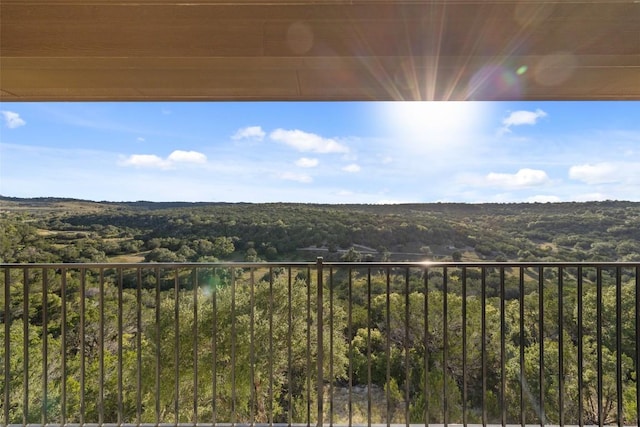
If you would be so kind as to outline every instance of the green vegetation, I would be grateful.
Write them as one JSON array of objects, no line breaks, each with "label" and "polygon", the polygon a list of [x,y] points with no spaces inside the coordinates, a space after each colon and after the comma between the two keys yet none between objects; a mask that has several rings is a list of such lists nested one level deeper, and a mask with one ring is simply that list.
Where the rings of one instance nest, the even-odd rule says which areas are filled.
[{"label": "green vegetation", "polygon": [[[151,266],[141,268],[35,269],[0,274],[10,299],[0,294],[0,343],[10,332],[9,373],[1,365],[0,390],[8,385],[10,422],[41,422],[43,411],[50,422],[60,422],[64,411],[68,422],[102,422],[247,421],[302,422],[315,419],[316,370],[318,339],[315,270],[256,267],[249,269],[211,265],[173,270]],[[562,381],[564,423],[598,423],[598,353],[602,353],[602,409],[605,423],[616,422],[617,406],[621,405],[625,423],[634,423],[637,415],[636,292],[637,265],[620,269],[533,267],[442,268],[326,268],[324,274],[323,326],[324,382],[337,393],[349,384],[374,390],[373,422],[393,421],[442,422],[446,413],[449,422],[481,422],[484,408],[489,422],[519,423],[522,409],[528,423],[560,423],[560,384]],[[3,262],[100,262],[142,259],[147,261],[282,260],[314,260],[318,254],[330,260],[407,260],[640,261],[640,204],[624,202],[512,205],[453,205],[343,206],[288,204],[210,204],[96,203],[55,199],[18,200],[1,199],[0,255]],[[619,335],[616,316],[618,279],[622,314]],[[598,298],[602,298],[602,329],[596,328]],[[366,407],[355,405],[354,414],[366,414]],[[600,277],[604,286],[599,297],[595,283]],[[577,370],[580,340],[583,370]],[[538,406],[542,395],[545,413]],[[540,359],[544,365],[540,383]]]},{"label": "green vegetation", "polygon": [[[8,379],[10,423],[39,423],[44,413],[50,422],[61,422],[64,411],[67,422],[107,422],[143,422],[248,421],[301,422],[315,418],[318,331],[317,284],[307,268],[236,268],[208,264],[193,268],[60,268],[10,270],[9,301],[0,295],[0,343],[9,329],[9,374],[1,366],[0,389],[4,390]],[[494,276],[519,275],[519,269],[488,267],[486,293],[482,292],[480,268],[379,268],[339,267],[324,270],[323,329],[323,381],[337,393],[351,384],[356,391],[366,386],[375,392],[372,422],[404,422],[406,413],[411,422],[444,421],[443,395],[447,398],[446,415],[450,422],[460,423],[464,413],[469,422],[481,422],[484,408],[489,422],[499,423],[503,414],[509,423],[519,423],[521,407],[528,423],[560,423],[560,383],[562,379],[564,422],[575,424],[581,414],[586,424],[598,422],[598,350],[602,355],[602,404],[605,423],[615,421],[619,401],[625,423],[634,421],[637,411],[635,284],[630,267],[621,270],[620,305],[621,318],[619,338],[616,320],[616,271],[584,267],[581,294],[577,292],[578,269],[543,269],[543,298],[540,302],[538,267],[522,269],[523,287],[532,291],[509,299],[490,284]],[[603,282],[601,332],[597,327],[597,287],[588,277],[599,273]],[[366,400],[354,406],[355,422],[366,422]],[[578,348],[582,338],[582,372],[578,368]],[[544,364],[542,386],[539,373],[541,356]],[[546,271],[563,276],[562,289],[556,277]],[[347,422],[344,412],[334,422]],[[538,408],[542,396],[545,414]],[[562,347],[562,373],[558,362]],[[4,400],[0,402],[0,413],[4,413]],[[618,382],[623,392],[618,399]]]},{"label": "green vegetation", "polygon": [[0,199],[0,262],[103,262],[127,260],[157,262],[209,261],[219,260],[276,261],[312,260],[321,255],[327,260],[398,261],[410,260],[513,261],[640,261],[640,203],[612,202],[541,204],[478,204],[332,205],[287,204],[167,203],[100,203],[63,199]]}]

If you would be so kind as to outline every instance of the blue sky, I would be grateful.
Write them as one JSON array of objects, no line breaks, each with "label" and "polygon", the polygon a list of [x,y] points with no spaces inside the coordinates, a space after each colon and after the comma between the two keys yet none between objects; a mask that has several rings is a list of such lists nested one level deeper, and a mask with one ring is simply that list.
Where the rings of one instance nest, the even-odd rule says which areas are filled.
[{"label": "blue sky", "polygon": [[453,202],[540,202],[604,200],[640,200],[640,101],[612,102],[522,102],[374,103],[370,102],[244,103],[0,103],[0,195],[18,197],[69,197],[101,201],[189,201],[355,203]]}]

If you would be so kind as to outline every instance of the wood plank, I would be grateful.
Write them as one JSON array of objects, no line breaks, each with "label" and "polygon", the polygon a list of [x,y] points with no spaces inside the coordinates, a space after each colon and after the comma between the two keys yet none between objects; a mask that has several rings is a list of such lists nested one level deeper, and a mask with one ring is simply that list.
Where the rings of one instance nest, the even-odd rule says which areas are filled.
[{"label": "wood plank", "polygon": [[[593,99],[640,98],[640,2],[605,0],[523,2],[512,0],[409,1],[397,0],[327,0],[312,3],[294,0],[250,0],[246,1],[196,0],[180,4],[173,0],[135,0],[3,0],[0,4],[0,100],[12,99],[61,99],[375,99],[533,99]],[[512,80],[512,86],[502,91],[491,86],[493,78]],[[519,67],[526,67],[528,71],[514,74]]]},{"label": "wood plank", "polygon": [[570,50],[577,54],[610,53],[637,53],[640,49],[640,42],[637,38],[640,18],[640,8],[633,4],[608,5],[594,4],[589,6],[572,4],[553,7],[554,14],[543,22],[521,29],[515,17],[513,7],[490,5],[465,6],[460,4],[446,7],[428,8],[418,5],[382,5],[377,7],[351,6],[280,7],[254,6],[240,7],[203,5],[194,7],[162,5],[132,6],[110,5],[53,5],[36,7],[28,4],[3,6],[0,45],[4,56],[252,56],[267,55],[276,56],[299,55],[295,37],[311,37],[312,45],[302,54],[348,56],[355,55],[430,54],[436,47],[442,55],[504,54],[520,47],[530,54],[548,53],[553,50]]}]

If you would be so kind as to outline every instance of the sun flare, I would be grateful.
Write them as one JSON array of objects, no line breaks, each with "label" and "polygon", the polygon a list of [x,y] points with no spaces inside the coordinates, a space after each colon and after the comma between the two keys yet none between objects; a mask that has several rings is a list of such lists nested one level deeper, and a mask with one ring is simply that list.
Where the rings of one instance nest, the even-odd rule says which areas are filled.
[{"label": "sun flare", "polygon": [[449,101],[445,102],[391,102],[382,104],[380,111],[380,119],[386,133],[401,144],[405,144],[416,149],[430,151],[462,146],[469,143],[480,133],[486,118],[488,108],[484,103],[466,101],[460,102]]}]

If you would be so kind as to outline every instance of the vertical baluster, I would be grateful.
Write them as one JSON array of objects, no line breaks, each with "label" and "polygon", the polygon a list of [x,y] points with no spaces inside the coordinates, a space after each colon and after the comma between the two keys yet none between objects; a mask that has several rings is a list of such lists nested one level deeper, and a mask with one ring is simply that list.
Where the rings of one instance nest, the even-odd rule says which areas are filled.
[{"label": "vertical baluster", "polygon": [[[218,284],[215,279],[212,284],[212,345],[212,399],[212,418],[211,422],[215,425],[217,422],[217,339],[218,335],[217,328],[217,296]],[[215,278],[217,270],[213,268],[213,274]]]},{"label": "vertical baluster", "polygon": [[61,328],[60,332],[61,346],[61,372],[61,423],[66,425],[67,421],[67,346],[66,342],[67,316],[67,270],[64,266],[61,270]]},{"label": "vertical baluster", "polygon": [[[42,341],[43,363],[43,379],[42,390],[43,398],[41,424],[48,424],[48,343],[48,268],[42,268],[42,307],[43,305],[42,314]],[[6,314],[5,316],[5,322],[6,320]]]},{"label": "vertical baluster", "polygon": [[117,404],[118,408],[118,415],[117,420],[118,424],[122,424],[124,422],[123,417],[124,412],[123,393],[123,317],[123,270],[121,267],[117,269],[118,273],[118,290],[117,288],[118,296],[117,320],[118,328],[118,352],[117,356],[118,362],[117,374],[118,390]]},{"label": "vertical baluster", "polygon": [[193,323],[193,347],[194,381],[193,385],[194,389],[193,402],[193,423],[194,427],[197,425],[199,419],[198,414],[199,372],[198,354],[199,348],[198,305],[199,284],[198,275],[198,268],[193,266],[192,271],[193,295],[193,314],[194,318]]},{"label": "vertical baluster", "polygon": [[311,269],[307,267],[307,278],[306,323],[306,353],[307,357],[306,370],[307,375],[306,380],[307,384],[306,397],[306,421],[307,425],[311,425],[311,378],[312,374],[311,353],[311,327],[312,323],[311,306],[311,291],[312,287],[311,274]]},{"label": "vertical baluster", "polygon": [[621,267],[617,266],[615,270],[616,274],[616,383],[617,419],[618,426],[622,426],[623,418],[623,408],[622,371],[622,286]]},{"label": "vertical baluster", "polygon": [[292,350],[293,344],[293,323],[292,294],[293,290],[292,285],[292,267],[288,266],[288,294],[287,305],[288,327],[287,360],[287,376],[288,408],[287,425],[290,427],[293,421],[293,392],[292,388],[293,384],[293,372],[292,374],[293,360]]},{"label": "vertical baluster", "polygon": [[[636,383],[636,424],[640,425],[640,339],[635,339],[635,361]],[[635,332],[636,336],[640,336],[640,266],[636,266],[635,269]]]},{"label": "vertical baluster", "polygon": [[443,358],[442,356],[443,363],[442,367],[443,381],[443,420],[445,427],[449,424],[448,405],[448,385],[447,378],[448,356],[448,267],[443,267],[442,301],[443,307],[442,311],[443,333]]},{"label": "vertical baluster", "polygon": [[598,421],[598,425],[602,427],[604,423],[603,404],[603,388],[602,365],[603,367],[602,358],[602,283],[602,271],[601,267],[597,267],[596,312],[597,357],[597,401]]},{"label": "vertical baluster", "polygon": [[391,423],[390,417],[391,409],[390,389],[391,379],[391,357],[390,342],[391,326],[390,293],[390,270],[388,266],[386,269],[386,284],[385,297],[386,301],[385,308],[385,336],[386,334],[385,345],[386,371],[386,382],[387,386],[386,395],[386,419],[387,427],[389,427]]},{"label": "vertical baluster", "polygon": [[[236,310],[236,283],[235,270],[232,268],[231,275],[231,334],[230,338],[231,342],[231,385],[236,384]],[[235,427],[236,419],[236,391],[235,387],[231,387],[231,425]]]},{"label": "vertical baluster", "polygon": [[80,386],[81,390],[80,397],[80,423],[85,424],[85,415],[86,409],[85,394],[86,386],[85,382],[86,378],[86,351],[85,340],[86,342],[85,326],[86,320],[85,315],[86,283],[86,270],[84,267],[80,269],[80,326]]},{"label": "vertical baluster", "polygon": [[526,422],[525,417],[525,395],[524,391],[525,373],[525,336],[524,338],[525,331],[524,318],[525,314],[524,299],[524,273],[525,267],[520,265],[519,272],[519,369],[519,391],[520,413],[520,421],[521,427],[525,427]]},{"label": "vertical baluster", "polygon": [[317,324],[317,423],[318,427],[323,426],[323,392],[324,388],[323,373],[323,260],[320,256],[317,260]]},{"label": "vertical baluster", "polygon": [[367,426],[371,427],[372,421],[372,371],[371,360],[372,354],[371,331],[371,311],[372,307],[371,302],[371,268],[367,268],[367,273],[367,387]]},{"label": "vertical baluster", "polygon": [[255,424],[255,419],[256,415],[255,410],[256,400],[261,398],[256,395],[255,361],[255,304],[255,268],[251,267],[250,272],[250,335],[249,339],[250,351],[250,385],[251,389],[250,394],[250,422],[252,426]]},{"label": "vertical baluster", "polygon": [[273,289],[274,283],[273,272],[273,268],[270,266],[269,273],[269,355],[268,359],[269,363],[269,383],[268,387],[269,409],[268,420],[269,426],[273,426],[273,411],[274,389],[274,383],[273,379],[274,375],[274,359],[273,327],[274,293]]},{"label": "vertical baluster", "polygon": [[5,377],[4,382],[5,387],[4,394],[4,400],[3,404],[4,410],[4,424],[8,425],[10,420],[9,416],[10,402],[10,385],[11,381],[10,364],[10,325],[11,321],[10,302],[10,293],[11,285],[10,268],[6,267],[4,270],[5,274],[4,293],[5,291],[4,308],[4,319],[3,317],[5,331],[4,336],[4,373]]},{"label": "vertical baluster", "polygon": [[577,324],[578,346],[577,352],[578,372],[578,425],[583,427],[584,423],[583,411],[584,413],[584,403],[583,390],[584,386],[583,381],[583,365],[584,361],[583,356],[583,267],[578,265],[577,278],[577,287],[576,291],[577,295],[576,301],[577,307]]},{"label": "vertical baluster", "polygon": [[506,425],[506,401],[505,397],[506,387],[506,370],[505,366],[506,360],[506,320],[505,297],[505,269],[501,266],[499,269],[500,280],[499,284],[500,302],[500,368],[500,396],[501,418],[501,423],[503,427]]},{"label": "vertical baluster", "polygon": [[468,397],[467,382],[467,362],[466,358],[467,352],[467,267],[462,266],[461,277],[462,311],[461,319],[462,325],[462,352],[461,356],[462,360],[462,418],[463,426],[467,427],[467,401]]},{"label": "vertical baluster", "polygon": [[28,422],[29,406],[29,270],[27,266],[23,270],[23,352],[23,422],[26,426]]},{"label": "vertical baluster", "polygon": [[539,317],[538,321],[539,327],[539,385],[539,398],[540,424],[542,425],[546,424],[544,393],[544,337],[544,273],[544,269],[541,265],[538,269],[538,291]]},{"label": "vertical baluster", "polygon": [[174,327],[175,325],[174,334],[175,332],[174,341],[174,399],[174,413],[175,425],[180,422],[179,416],[180,402],[179,389],[180,391],[180,377],[179,373],[180,359],[179,357],[180,353],[180,324],[179,295],[180,290],[179,275],[179,269],[174,267]]},{"label": "vertical baluster", "polygon": [[564,294],[564,285],[563,281],[564,277],[564,270],[561,265],[558,269],[558,315],[557,319],[558,323],[558,396],[559,418],[559,423],[562,427],[565,424],[564,397],[565,388],[564,383],[564,340],[563,333],[564,335],[563,320],[564,322],[563,314],[564,308],[563,304]]},{"label": "vertical baluster", "polygon": [[104,269],[100,267],[99,272],[99,341],[98,345],[99,355],[98,361],[99,365],[99,380],[98,411],[98,416],[99,424],[104,424],[104,386],[105,382],[104,361],[104,324],[105,320],[104,313]]},{"label": "vertical baluster", "polygon": [[484,265],[481,269],[481,355],[482,377],[482,424],[486,426],[488,422],[487,405],[486,392],[487,394],[487,366],[486,343],[487,339],[486,334],[486,280],[487,270]]},{"label": "vertical baluster", "polygon": [[348,312],[347,314],[348,318],[347,322],[348,344],[348,382],[349,380],[348,389],[348,427],[352,427],[353,423],[353,357],[354,353],[353,348],[353,334],[352,325],[353,319],[352,315],[353,305],[353,271],[350,266],[348,269],[348,295],[347,308]]},{"label": "vertical baluster", "polygon": [[[160,308],[161,303],[160,296],[160,270],[157,266],[155,269],[155,339],[156,343],[155,348],[155,415],[156,423],[160,423],[160,381],[161,367],[160,363],[161,357],[161,340],[160,317]],[[137,267],[138,277],[140,277],[140,267]],[[138,279],[136,286],[140,286],[140,282]]]},{"label": "vertical baluster", "polygon": [[136,287],[136,419],[138,424],[141,423],[142,411],[142,396],[141,392],[142,386],[142,336],[143,332],[142,327],[142,299],[141,292],[142,280],[141,269],[137,268]]},{"label": "vertical baluster", "polygon": [[425,268],[423,271],[424,279],[424,353],[424,394],[425,414],[424,423],[427,424],[430,422],[429,403],[429,399],[428,397],[430,392],[429,383],[429,269]]},{"label": "vertical baluster", "polygon": [[333,289],[334,282],[333,271],[333,267],[330,267],[329,272],[329,347],[330,351],[329,376],[329,422],[330,426],[333,426],[334,418],[334,390],[333,386],[334,370],[334,342],[333,338],[334,334],[334,312]]},{"label": "vertical baluster", "polygon": [[410,339],[410,296],[409,287],[410,271],[408,267],[405,270],[405,284],[404,288],[405,298],[405,311],[404,315],[405,319],[404,329],[405,331],[404,342],[405,364],[405,427],[409,427],[410,421],[410,376],[411,372],[410,367],[409,351]]}]

